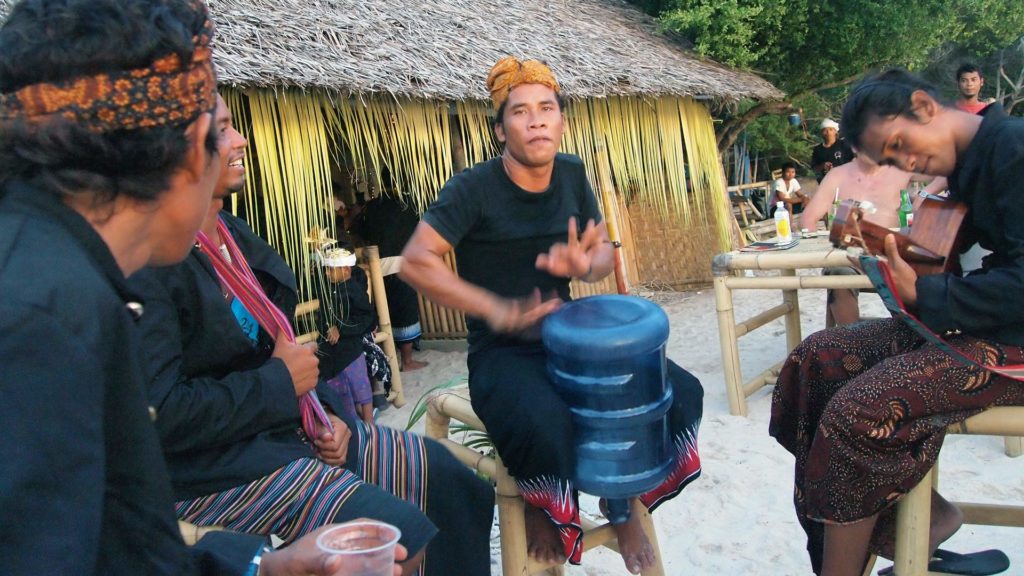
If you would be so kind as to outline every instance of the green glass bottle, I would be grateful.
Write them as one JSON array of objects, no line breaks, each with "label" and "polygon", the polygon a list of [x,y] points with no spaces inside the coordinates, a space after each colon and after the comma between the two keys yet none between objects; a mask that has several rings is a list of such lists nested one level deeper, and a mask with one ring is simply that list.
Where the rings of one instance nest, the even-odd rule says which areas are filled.
[{"label": "green glass bottle", "polygon": [[911,226],[913,221],[913,209],[908,190],[902,189],[900,193],[901,195],[901,200],[898,212],[899,224],[901,228],[907,228]]}]

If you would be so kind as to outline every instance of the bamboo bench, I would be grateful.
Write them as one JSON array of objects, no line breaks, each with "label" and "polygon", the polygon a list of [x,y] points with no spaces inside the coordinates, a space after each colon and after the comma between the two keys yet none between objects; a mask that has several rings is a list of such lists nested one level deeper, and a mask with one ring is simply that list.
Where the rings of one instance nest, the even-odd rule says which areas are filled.
[{"label": "bamboo bench", "polygon": [[[528,557],[524,512],[525,504],[519,493],[515,480],[502,463],[499,455],[489,457],[448,438],[449,424],[453,418],[478,431],[486,432],[484,425],[475,414],[470,403],[468,388],[454,388],[436,392],[427,399],[426,435],[448,448],[460,461],[495,483],[501,548],[502,574],[522,576],[542,573],[563,575],[563,566],[539,562]],[[581,516],[581,524],[584,530],[583,551],[602,546],[619,552],[614,529],[610,523],[599,524]],[[642,576],[665,576],[661,555],[651,515],[638,499],[633,499],[631,513],[638,518],[655,552],[656,560],[654,567],[642,572]]]},{"label": "bamboo bench", "polygon": [[[921,482],[897,503],[897,519],[894,567],[895,576],[916,576],[937,575],[941,573],[928,571],[929,556],[928,552],[932,488],[937,485],[938,471],[936,466],[925,475]],[[999,436],[1024,436],[1024,407],[994,407],[949,427],[948,433]],[[954,502],[963,512],[965,524],[1019,527],[1024,527],[1024,505],[1003,505]]]}]

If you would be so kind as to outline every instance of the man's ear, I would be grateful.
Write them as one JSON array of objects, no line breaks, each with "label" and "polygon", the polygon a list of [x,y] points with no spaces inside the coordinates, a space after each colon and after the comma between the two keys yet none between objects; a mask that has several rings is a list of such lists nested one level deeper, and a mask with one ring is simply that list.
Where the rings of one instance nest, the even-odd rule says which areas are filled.
[{"label": "man's ear", "polygon": [[188,147],[186,152],[184,170],[195,181],[201,180],[217,155],[209,152],[206,146],[206,140],[209,132],[212,127],[212,113],[206,112],[201,114],[187,128],[185,134],[188,141]]},{"label": "man's ear", "polygon": [[506,137],[502,122],[499,121],[494,124],[494,132],[496,137],[500,143],[504,144],[506,141]]},{"label": "man's ear", "polygon": [[930,122],[939,111],[940,106],[934,98],[926,92],[922,90],[915,90],[911,96],[911,111],[920,123],[926,124]]}]

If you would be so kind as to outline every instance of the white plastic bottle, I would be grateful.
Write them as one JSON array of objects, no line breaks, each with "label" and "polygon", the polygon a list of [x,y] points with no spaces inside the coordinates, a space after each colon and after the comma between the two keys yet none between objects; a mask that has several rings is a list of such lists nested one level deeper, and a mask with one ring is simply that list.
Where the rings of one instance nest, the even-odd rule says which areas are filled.
[{"label": "white plastic bottle", "polygon": [[782,244],[788,243],[792,241],[792,235],[789,216],[789,212],[786,210],[784,202],[778,200],[774,217],[777,239],[777,243]]}]

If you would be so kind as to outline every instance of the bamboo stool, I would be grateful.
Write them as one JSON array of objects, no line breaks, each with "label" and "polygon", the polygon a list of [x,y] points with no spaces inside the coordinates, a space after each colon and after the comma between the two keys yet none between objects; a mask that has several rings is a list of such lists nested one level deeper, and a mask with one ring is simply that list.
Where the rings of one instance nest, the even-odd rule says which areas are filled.
[{"label": "bamboo stool", "polygon": [[[894,575],[899,576],[921,576],[940,573],[928,572],[928,543],[929,539],[931,490],[937,483],[937,470],[933,467],[920,483],[897,503],[897,519]],[[1001,436],[1024,436],[1024,407],[995,407],[987,410],[962,422],[949,427],[948,433]],[[1024,527],[1024,505],[999,505],[953,502],[964,512],[964,524]]]},{"label": "bamboo stool", "polygon": [[[366,272],[369,280],[368,287],[370,298],[375,307],[378,318],[378,328],[375,334],[375,342],[382,347],[388,359],[392,374],[392,387],[387,400],[399,409],[406,403],[401,378],[399,361],[393,335],[388,304],[384,288],[382,267],[378,246],[367,246],[356,249],[357,262]],[[320,303],[318,299],[298,303],[295,313],[296,318],[315,313],[319,309]],[[315,342],[319,336],[319,332],[315,329],[296,336],[296,342],[300,344]],[[380,382],[374,382],[375,394],[379,391]]]},{"label": "bamboo stool", "polygon": [[[479,431],[486,432],[484,425],[474,413],[470,402],[468,389],[463,387],[436,392],[427,399],[426,435],[444,445],[461,461],[477,472],[491,479],[496,484],[502,564],[502,573],[507,576],[526,576],[543,572],[555,575],[563,574],[563,566],[538,562],[528,557],[524,512],[525,504],[519,493],[515,480],[508,472],[497,455],[493,458],[481,454],[448,438],[449,424],[453,418]],[[581,524],[584,530],[583,551],[603,546],[619,552],[613,526],[609,523],[599,524],[581,517]],[[654,550],[656,558],[655,566],[643,572],[641,576],[665,576],[660,551],[651,516],[644,506],[634,499],[631,511],[638,518]]]}]

